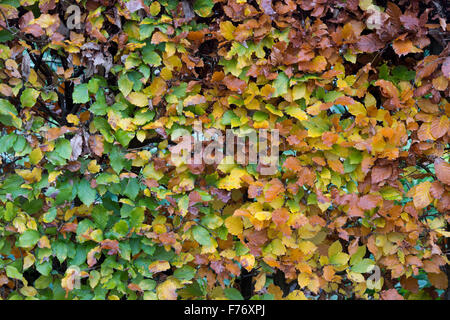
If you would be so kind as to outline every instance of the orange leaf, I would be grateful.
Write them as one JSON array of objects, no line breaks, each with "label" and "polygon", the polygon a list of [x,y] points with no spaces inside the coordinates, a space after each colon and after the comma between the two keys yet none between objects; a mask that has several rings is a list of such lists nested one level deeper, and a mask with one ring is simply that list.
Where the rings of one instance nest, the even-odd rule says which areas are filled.
[{"label": "orange leaf", "polygon": [[442,159],[440,158],[436,158],[434,165],[437,178],[443,183],[449,185],[450,185],[450,164]]},{"label": "orange leaf", "polygon": [[404,300],[403,296],[402,296],[398,293],[396,289],[390,289],[381,292],[381,296],[382,300]]},{"label": "orange leaf", "polygon": [[421,183],[415,187],[415,192],[413,198],[413,202],[415,207],[419,209],[422,209],[428,206],[432,201],[433,200],[430,194],[430,190],[431,184],[429,181],[426,181]]}]

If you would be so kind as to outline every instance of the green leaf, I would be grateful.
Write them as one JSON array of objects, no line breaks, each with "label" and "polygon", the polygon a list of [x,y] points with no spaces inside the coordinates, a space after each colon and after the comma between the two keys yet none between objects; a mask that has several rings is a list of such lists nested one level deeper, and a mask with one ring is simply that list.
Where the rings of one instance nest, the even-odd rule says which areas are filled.
[{"label": "green leaf", "polygon": [[344,95],[342,92],[334,91],[330,91],[326,93],[324,97],[324,103],[333,102],[338,98]]},{"label": "green leaf", "polygon": [[99,90],[101,86],[106,87],[107,87],[107,83],[105,79],[100,77],[93,77],[95,78],[91,78],[88,83],[88,91],[93,94],[97,93]]},{"label": "green leaf", "polygon": [[123,194],[130,198],[131,200],[135,200],[137,195],[138,195],[140,188],[140,186],[138,180],[135,178],[130,178],[124,191]]},{"label": "green leaf", "polygon": [[22,247],[28,248],[29,247],[33,247],[38,242],[40,238],[40,234],[38,231],[34,230],[27,230],[19,237],[17,246]]},{"label": "green leaf", "polygon": [[197,271],[196,269],[191,266],[187,265],[184,265],[184,266],[180,268],[175,270],[174,275],[177,279],[184,280],[191,280],[195,275]]},{"label": "green leaf", "polygon": [[106,115],[108,107],[104,93],[102,89],[100,89],[96,94],[95,98],[96,98],[95,102],[93,103],[89,109],[93,114],[98,115]]},{"label": "green leaf", "polygon": [[151,65],[156,67],[161,65],[161,58],[155,50],[155,47],[152,45],[148,45],[144,47],[142,51],[142,55],[144,63]]},{"label": "green leaf", "polygon": [[4,219],[8,222],[13,220],[17,214],[17,211],[12,202],[7,202],[5,206],[4,215]]},{"label": "green leaf", "polygon": [[193,7],[194,11],[201,17],[207,17],[211,14],[214,4],[213,0],[195,0]]},{"label": "green leaf", "polygon": [[347,263],[349,259],[349,255],[345,253],[341,252],[334,255],[329,258],[330,264],[341,266],[339,265],[343,265]]},{"label": "green leaf", "polygon": [[135,132],[125,131],[121,129],[120,129],[115,132],[115,136],[117,140],[122,146],[127,147],[130,142],[134,137],[135,136]]},{"label": "green leaf", "polygon": [[11,40],[15,38],[15,36],[9,31],[5,29],[4,29],[0,31],[0,42],[6,42]]},{"label": "green leaf", "polygon": [[72,97],[73,97],[73,102],[76,103],[87,103],[89,100],[88,84],[84,83],[85,84],[80,84],[76,86],[75,86]]},{"label": "green leaf", "polygon": [[180,210],[182,216],[185,216],[187,213],[188,208],[189,204],[189,199],[188,195],[185,195],[179,199],[177,204]]},{"label": "green leaf", "polygon": [[145,110],[145,111],[141,109],[140,111],[136,113],[133,122],[137,125],[143,125],[149,122],[154,119],[155,113],[156,112],[149,110]]},{"label": "green leaf", "polygon": [[85,179],[82,179],[79,183],[78,185],[77,194],[79,198],[86,206],[90,206],[95,200],[96,196],[97,193],[95,189],[91,188],[89,181]]},{"label": "green leaf", "polygon": [[97,227],[103,230],[106,226],[108,222],[109,218],[109,215],[106,210],[103,206],[99,205],[100,206],[94,206],[92,213],[92,217]]},{"label": "green leaf", "polygon": [[133,82],[129,80],[129,79],[126,73],[120,76],[118,82],[119,89],[125,97],[130,93],[133,87]]},{"label": "green leaf", "polygon": [[141,226],[145,219],[145,208],[143,207],[135,207],[130,213],[130,227],[132,228],[136,228]]},{"label": "green leaf", "polygon": [[21,119],[17,117],[18,114],[16,109],[9,101],[4,99],[0,99],[0,122],[8,126],[13,126],[17,128],[21,128],[22,124],[22,123]]},{"label": "green leaf", "polygon": [[65,139],[60,139],[56,142],[54,152],[55,152],[61,157],[64,159],[70,159],[72,152],[72,148],[69,140]]},{"label": "green leaf", "polygon": [[39,91],[35,89],[31,88],[28,88],[24,90],[20,98],[20,99],[22,106],[27,107],[31,107],[35,104],[37,99],[39,95]]},{"label": "green leaf", "polygon": [[64,242],[60,241],[56,241],[58,242],[53,243],[52,247],[53,253],[56,256],[60,263],[64,263],[63,262],[67,257],[67,255],[68,251],[67,246]]},{"label": "green leaf", "polygon": [[223,225],[223,219],[218,216],[214,214],[206,214],[202,219],[202,224],[209,228],[213,230],[218,228]]},{"label": "green leaf", "polygon": [[111,166],[115,172],[119,174],[123,168],[125,164],[125,160],[120,150],[117,146],[114,146],[111,151],[110,154],[110,162]]},{"label": "green leaf", "polygon": [[40,263],[36,263],[36,270],[40,273],[45,276],[49,276],[52,269],[52,264],[50,261],[46,261],[46,262],[39,264]]},{"label": "green leaf", "polygon": [[350,161],[350,164],[354,165],[355,164],[360,164],[362,162],[363,156],[362,152],[359,151],[355,149],[353,149],[350,153],[349,157]]},{"label": "green leaf", "polygon": [[232,120],[235,119],[235,120],[239,120],[239,117],[235,115],[235,113],[231,110],[227,110],[223,115],[221,120],[221,124],[224,125],[230,125]]},{"label": "green leaf", "polygon": [[416,76],[416,72],[413,70],[409,70],[406,66],[402,65],[398,65],[400,66],[395,66],[392,70],[392,76],[402,81],[410,81],[414,80]]},{"label": "green leaf", "polygon": [[244,300],[244,299],[241,293],[235,288],[226,288],[225,290],[224,288],[224,293],[227,298],[231,300]]},{"label": "green leaf", "polygon": [[23,279],[23,275],[17,270],[17,268],[11,265],[7,265],[5,269],[6,269],[6,274],[8,278],[16,279],[21,280]]},{"label": "green leaf", "polygon": [[358,247],[357,251],[351,256],[350,263],[352,265],[356,263],[357,263],[362,260],[366,253],[366,247],[365,245],[363,246]]},{"label": "green leaf", "polygon": [[386,186],[379,190],[379,191],[383,198],[383,199],[390,200],[394,200],[401,201],[403,198],[403,194],[397,189],[393,187],[390,186]]},{"label": "green leaf", "polygon": [[200,226],[197,225],[192,228],[192,233],[195,240],[200,244],[204,246],[211,246],[212,244],[210,233],[204,228]]},{"label": "green leaf", "polygon": [[289,80],[288,76],[283,72],[280,72],[277,77],[273,83],[273,87],[275,88],[275,93],[274,91],[273,97],[277,97],[287,93]]},{"label": "green leaf", "polygon": [[363,259],[352,266],[351,269],[353,272],[362,273],[366,273],[372,270],[373,266],[375,263],[373,260],[369,259],[365,258],[367,259]]},{"label": "green leaf", "polygon": [[48,276],[44,276],[42,275],[37,279],[36,279],[34,283],[34,287],[37,289],[45,289],[49,287],[49,286],[52,282],[52,277]]},{"label": "green leaf", "polygon": [[269,117],[269,115],[267,113],[259,111],[256,111],[253,116],[253,120],[256,121],[260,122],[261,121],[267,120]]},{"label": "green leaf", "polygon": [[339,240],[336,240],[328,249],[328,256],[330,257],[335,255],[341,252],[342,252],[342,246]]},{"label": "green leaf", "polygon": [[117,233],[117,234],[121,236],[125,236],[128,233],[129,229],[128,223],[124,220],[120,220],[120,221],[116,223],[113,227],[113,231]]}]

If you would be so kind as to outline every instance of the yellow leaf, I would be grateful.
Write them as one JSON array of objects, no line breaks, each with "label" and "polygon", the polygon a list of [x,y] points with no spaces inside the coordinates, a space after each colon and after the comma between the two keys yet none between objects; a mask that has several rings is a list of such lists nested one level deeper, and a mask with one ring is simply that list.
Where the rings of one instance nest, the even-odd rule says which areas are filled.
[{"label": "yellow leaf", "polygon": [[220,23],[220,32],[225,39],[228,40],[233,40],[234,38],[233,33],[236,28],[232,23],[231,21],[225,21]]},{"label": "yellow leaf", "polygon": [[147,106],[149,105],[148,100],[148,96],[141,92],[132,92],[128,95],[127,99],[129,102],[137,106],[142,107]]},{"label": "yellow leaf", "polygon": [[[164,93],[165,93],[167,89],[167,85],[165,81],[160,77],[154,79],[150,86],[150,91],[152,95],[152,97],[160,96]],[[177,57],[175,56],[174,56],[172,57]]]},{"label": "yellow leaf", "polygon": [[229,191],[233,189],[237,189],[241,188],[241,177],[247,174],[246,170],[238,168],[233,168],[228,176],[225,177],[218,181],[218,188],[223,189],[225,189]]},{"label": "yellow leaf", "polygon": [[300,287],[302,288],[306,287],[309,283],[310,282],[310,278],[308,274],[303,272],[299,274],[297,280]]},{"label": "yellow leaf", "polygon": [[255,264],[255,258],[252,254],[248,254],[240,257],[240,262],[241,264],[247,271],[251,271],[253,268]]},{"label": "yellow leaf", "polygon": [[176,300],[178,295],[177,295],[176,291],[179,287],[179,283],[176,279],[170,278],[167,279],[167,280],[157,286],[156,291],[159,300]]},{"label": "yellow leaf", "polygon": [[421,183],[415,187],[415,192],[413,198],[413,202],[415,207],[419,209],[422,209],[428,206],[433,200],[430,193],[431,183],[432,182],[426,181]]},{"label": "yellow leaf", "polygon": [[149,271],[153,273],[156,273],[168,270],[169,268],[170,270],[170,266],[169,262],[159,260],[154,262],[149,265]]},{"label": "yellow leaf", "polygon": [[32,266],[35,262],[35,256],[33,254],[29,253],[28,252],[24,258],[23,269],[24,270],[25,270]]},{"label": "yellow leaf", "polygon": [[41,179],[42,168],[37,168],[35,167],[32,171],[28,170],[24,170],[18,169],[17,168],[16,173],[19,175],[28,183],[30,184],[35,182],[39,182]]},{"label": "yellow leaf", "polygon": [[63,172],[61,171],[53,171],[49,173],[48,182],[51,183],[57,180],[55,179]]},{"label": "yellow leaf", "polygon": [[159,2],[155,1],[150,5],[150,12],[152,16],[157,16],[159,13],[161,9],[161,6]]},{"label": "yellow leaf", "polygon": [[306,91],[307,93],[306,85],[304,84],[298,84],[300,85],[295,85],[292,90],[292,94],[293,100],[298,100],[306,97]]},{"label": "yellow leaf", "polygon": [[76,115],[72,114],[68,114],[66,118],[68,122],[75,125],[75,126],[79,124],[80,120],[79,119]]},{"label": "yellow leaf", "polygon": [[315,244],[310,241],[301,241],[298,245],[299,249],[306,255],[307,255],[315,251],[317,247],[316,246]]},{"label": "yellow leaf", "polygon": [[225,221],[225,225],[227,228],[229,233],[233,235],[241,235],[243,231],[243,223],[241,218],[237,216],[229,216]]},{"label": "yellow leaf", "polygon": [[31,151],[29,155],[31,165],[32,164],[35,165],[40,162],[43,157],[43,154],[40,148],[39,147]]},{"label": "yellow leaf", "polygon": [[336,240],[328,249],[328,257],[330,257],[335,255],[341,252],[342,252],[342,246],[339,240]]},{"label": "yellow leaf", "polygon": [[26,286],[20,289],[20,293],[24,295],[24,296],[31,297],[35,296],[37,294],[37,290],[34,287]]},{"label": "yellow leaf", "polygon": [[271,242],[272,248],[272,253],[277,256],[283,255],[286,253],[286,249],[285,246],[280,239],[275,239]]},{"label": "yellow leaf", "polygon": [[367,112],[364,106],[360,102],[356,102],[356,103],[349,105],[347,105],[348,110],[351,114],[356,116],[359,115],[363,115],[363,116],[367,115]]},{"label": "yellow leaf", "polygon": [[266,281],[266,274],[265,272],[260,272],[256,278],[256,282],[254,288],[255,292],[257,292],[263,289],[265,285]]},{"label": "yellow leaf", "polygon": [[260,212],[256,212],[254,216],[257,220],[262,221],[268,220],[271,219],[272,215],[273,214],[269,211],[258,211]]},{"label": "yellow leaf", "polygon": [[308,118],[308,116],[305,111],[304,111],[297,106],[290,106],[285,109],[285,113],[301,121],[303,120],[307,120]]},{"label": "yellow leaf", "polygon": [[308,300],[305,295],[301,290],[295,290],[290,293],[289,294],[286,298],[288,300]]},{"label": "yellow leaf", "polygon": [[97,164],[96,160],[91,160],[88,165],[88,169],[90,173],[98,173],[100,170],[100,165]]}]

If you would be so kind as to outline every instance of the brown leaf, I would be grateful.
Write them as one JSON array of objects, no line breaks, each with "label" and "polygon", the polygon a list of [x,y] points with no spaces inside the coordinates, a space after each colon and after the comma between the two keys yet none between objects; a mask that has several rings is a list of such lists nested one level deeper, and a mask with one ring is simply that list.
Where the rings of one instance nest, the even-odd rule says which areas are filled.
[{"label": "brown leaf", "polygon": [[302,167],[299,159],[291,156],[291,157],[286,158],[285,163],[284,161],[283,167],[284,167],[295,172],[300,171]]},{"label": "brown leaf", "polygon": [[372,183],[376,184],[377,183],[381,182],[389,178],[392,174],[392,167],[388,166],[374,166],[371,173],[372,181]]},{"label": "brown leaf", "polygon": [[241,80],[238,78],[231,75],[226,75],[228,76],[224,77],[223,82],[227,87],[228,89],[232,91],[236,91],[241,94],[244,90],[246,88],[247,84],[245,81]]},{"label": "brown leaf", "polygon": [[2,274],[0,276],[0,287],[4,286],[3,285],[8,283],[9,281],[8,277],[6,275]]},{"label": "brown leaf", "polygon": [[408,278],[402,277],[401,282],[402,287],[405,289],[410,291],[414,293],[417,293],[419,289],[418,281],[416,278],[410,277]]},{"label": "brown leaf", "polygon": [[288,220],[290,216],[290,211],[285,208],[281,208],[274,210],[272,213],[272,221],[278,226],[280,226],[286,223]]},{"label": "brown leaf", "polygon": [[407,39],[405,40],[397,40],[393,42],[393,47],[396,54],[400,56],[405,55],[409,54],[408,53],[420,51],[416,48],[414,47],[412,41]]},{"label": "brown leaf", "polygon": [[440,158],[436,158],[434,162],[434,166],[437,178],[443,183],[449,185],[450,185],[450,164],[444,160]]},{"label": "brown leaf", "polygon": [[416,78],[421,79],[425,78],[429,76],[435,71],[439,64],[438,57],[435,55],[431,55],[426,57],[419,63],[417,68],[416,69]]},{"label": "brown leaf", "polygon": [[381,292],[381,299],[384,300],[404,300],[403,296],[402,296],[398,293],[396,289],[388,289],[390,290],[385,290]]},{"label": "brown leaf", "polygon": [[91,135],[88,139],[89,146],[92,151],[96,156],[101,157],[103,153],[104,149],[104,147],[103,140],[104,140],[103,136],[99,135]]},{"label": "brown leaf", "polygon": [[169,262],[160,260],[152,262],[149,266],[149,272],[153,273],[157,273],[165,271],[171,268]]},{"label": "brown leaf", "polygon": [[378,203],[382,202],[382,197],[378,195],[372,195],[368,194],[370,195],[365,195],[360,198],[358,204],[359,207],[364,210],[369,210],[375,208],[378,204]]},{"label": "brown leaf", "polygon": [[261,0],[261,6],[266,15],[272,15],[276,14],[272,7],[272,0]]},{"label": "brown leaf", "polygon": [[443,74],[446,78],[450,79],[450,57],[447,57],[444,61],[442,65],[442,70]]},{"label": "brown leaf", "polygon": [[279,179],[272,179],[269,184],[269,188],[265,191],[265,200],[266,202],[270,202],[272,201],[278,196],[285,191],[284,185],[282,183]]},{"label": "brown leaf", "polygon": [[431,133],[435,139],[438,139],[442,137],[448,132],[450,125],[450,121],[447,116],[443,116],[436,118],[432,121],[431,126]]},{"label": "brown leaf", "polygon": [[133,291],[143,292],[143,291],[139,285],[132,283],[131,282],[128,286],[129,289]]},{"label": "brown leaf", "polygon": [[414,206],[418,209],[422,209],[430,205],[433,200],[430,194],[431,183],[429,181],[425,181],[415,186],[415,191],[413,196],[413,200]]},{"label": "brown leaf", "polygon": [[78,159],[82,152],[83,142],[83,138],[81,133],[77,133],[70,141],[71,149],[72,147],[72,152],[70,160],[73,161]]},{"label": "brown leaf", "polygon": [[376,34],[372,33],[368,35],[361,36],[360,40],[358,41],[356,45],[358,49],[364,52],[372,53],[377,51],[381,49],[385,46],[384,42],[381,41]]},{"label": "brown leaf", "polygon": [[108,251],[108,255],[110,255],[117,254],[119,251],[119,242],[116,240],[104,239],[106,240],[104,240],[100,242],[101,246],[101,249],[105,249],[110,251]]},{"label": "brown leaf", "polygon": [[331,169],[336,172],[342,174],[344,174],[344,167],[341,161],[339,160],[328,160],[328,163]]},{"label": "brown leaf", "polygon": [[447,289],[448,285],[448,280],[447,275],[443,272],[442,271],[438,273],[428,273],[428,277],[432,285],[438,289],[444,290]]}]

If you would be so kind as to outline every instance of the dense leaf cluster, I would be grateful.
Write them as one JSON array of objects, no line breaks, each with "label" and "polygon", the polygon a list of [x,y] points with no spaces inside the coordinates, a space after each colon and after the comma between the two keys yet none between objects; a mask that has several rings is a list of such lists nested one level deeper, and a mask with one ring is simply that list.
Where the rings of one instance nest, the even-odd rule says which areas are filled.
[{"label": "dense leaf cluster", "polygon": [[[445,1],[309,0],[0,0],[0,298],[7,299],[431,299],[446,298],[447,280],[450,190],[449,140],[450,136],[450,63]],[[249,129],[280,130],[279,166],[273,175],[263,175],[261,164],[186,164],[171,157],[178,140],[176,129],[192,131],[196,120],[206,129],[233,129],[237,135]],[[249,143],[237,147],[249,153]]]}]

